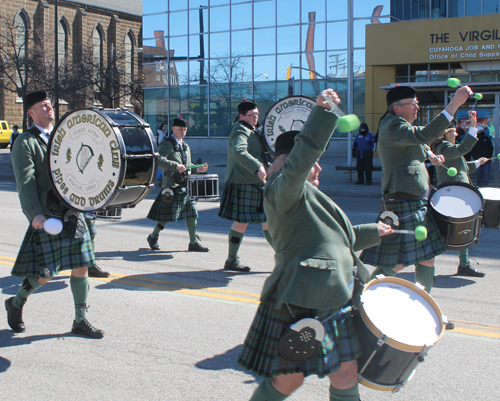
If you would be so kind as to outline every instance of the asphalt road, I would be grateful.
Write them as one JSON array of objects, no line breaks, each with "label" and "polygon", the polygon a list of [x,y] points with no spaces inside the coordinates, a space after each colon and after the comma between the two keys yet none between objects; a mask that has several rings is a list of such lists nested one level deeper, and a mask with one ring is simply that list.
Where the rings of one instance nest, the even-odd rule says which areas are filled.
[{"label": "asphalt road", "polygon": [[[24,308],[26,333],[15,334],[7,327],[5,310],[0,308],[0,400],[248,400],[259,379],[239,367],[235,361],[255,312],[263,283],[273,267],[273,253],[257,226],[250,226],[239,256],[253,268],[250,274],[229,273],[222,270],[227,250],[227,233],[231,222],[217,218],[218,202],[199,201],[199,231],[204,245],[211,249],[207,254],[187,253],[188,235],[183,223],[169,225],[160,236],[161,251],[151,251],[145,241],[154,224],[145,218],[154,198],[153,193],[135,208],[124,211],[120,222],[101,220],[97,222],[97,255],[102,268],[111,272],[111,279],[91,279],[89,319],[96,327],[104,329],[107,335],[101,340],[90,340],[70,334],[74,311],[68,276],[62,273],[34,294]],[[498,230],[482,229],[480,244],[469,251],[487,277],[480,279],[454,276],[459,259],[454,251],[437,257],[437,276],[432,295],[446,315],[458,325],[454,331],[446,332],[417,370],[412,380],[396,395],[360,386],[362,400],[500,400],[500,389],[497,383],[500,371],[499,354],[500,345],[499,282],[500,234]],[[0,302],[17,293],[21,280],[9,275],[28,223],[21,211],[13,179],[8,150],[0,150],[0,201],[2,213],[0,233]],[[354,224],[374,221],[380,207],[377,199],[355,198],[336,198],[336,202],[344,209]],[[311,376],[289,400],[328,400],[328,382]],[[399,277],[413,281],[413,269],[407,268]]]}]

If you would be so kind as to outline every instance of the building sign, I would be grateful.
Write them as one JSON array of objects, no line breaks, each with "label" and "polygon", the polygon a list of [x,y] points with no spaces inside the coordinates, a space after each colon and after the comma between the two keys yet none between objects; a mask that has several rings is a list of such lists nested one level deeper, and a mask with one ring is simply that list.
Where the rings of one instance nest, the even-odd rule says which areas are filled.
[{"label": "building sign", "polygon": [[500,60],[500,18],[496,15],[481,15],[481,16],[413,21],[384,24],[366,25],[366,65],[386,65],[443,62],[485,61]]}]

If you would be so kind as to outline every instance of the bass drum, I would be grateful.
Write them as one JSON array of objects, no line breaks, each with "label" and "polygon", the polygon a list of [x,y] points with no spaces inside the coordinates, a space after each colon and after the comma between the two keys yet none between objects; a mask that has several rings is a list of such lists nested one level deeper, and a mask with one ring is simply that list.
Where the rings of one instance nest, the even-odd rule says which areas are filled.
[{"label": "bass drum", "polygon": [[482,187],[484,188],[479,188],[479,190],[484,199],[484,203],[483,222],[482,226],[485,228],[500,229],[500,188],[488,187]]},{"label": "bass drum", "polygon": [[460,182],[445,182],[436,188],[429,201],[433,215],[442,237],[445,247],[450,250],[460,250],[469,248],[478,243],[480,233],[484,202],[481,193],[473,186],[469,184]]},{"label": "bass drum", "polygon": [[271,157],[274,158],[275,148],[275,142],[278,136],[285,132],[293,130],[301,130],[312,109],[317,104],[314,99],[304,96],[293,96],[282,99],[273,105],[266,115],[263,127],[260,132],[262,139],[267,150]]},{"label": "bass drum", "polygon": [[66,207],[83,212],[91,212],[103,209],[133,207],[148,195],[154,185],[158,167],[157,160],[159,156],[155,139],[148,123],[137,115],[125,109],[100,109],[92,108],[72,111],[65,114],[57,124],[49,142],[49,163],[51,180],[56,193]]},{"label": "bass drum", "polygon": [[361,298],[362,303],[358,314],[354,315],[354,324],[356,332],[363,354],[358,360],[359,383],[376,390],[398,392],[413,376],[417,365],[424,360],[430,347],[436,344],[444,333],[444,317],[438,305],[429,294],[412,283],[395,277],[383,277],[385,278],[371,280],[364,288]]}]

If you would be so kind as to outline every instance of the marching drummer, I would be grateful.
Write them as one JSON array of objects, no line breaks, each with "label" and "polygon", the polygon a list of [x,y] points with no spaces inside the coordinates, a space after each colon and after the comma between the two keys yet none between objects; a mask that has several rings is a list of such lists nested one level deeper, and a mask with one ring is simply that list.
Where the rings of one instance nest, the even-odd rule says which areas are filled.
[{"label": "marching drummer", "polygon": [[225,185],[220,204],[219,217],[233,221],[229,234],[229,243],[228,256],[224,266],[224,270],[247,272],[251,269],[240,261],[238,254],[248,223],[262,223],[263,232],[267,241],[272,244],[268,229],[266,217],[263,210],[263,188],[267,175],[264,165],[263,153],[264,149],[260,137],[256,132],[259,116],[259,110],[257,104],[252,100],[245,100],[238,105],[238,120],[229,133],[228,146],[228,158],[225,176]]},{"label": "marching drummer", "polygon": [[[261,296],[261,302],[238,359],[239,364],[264,378],[252,396],[251,401],[283,401],[300,386],[307,375],[328,376],[330,383],[330,400],[359,400],[357,359],[361,354],[350,313],[343,308],[351,298],[356,275],[362,281],[369,279],[369,272],[357,258],[354,251],[380,243],[380,236],[392,233],[391,227],[381,222],[353,227],[347,217],[337,205],[317,188],[321,169],[317,161],[326,147],[335,128],[338,118],[325,102],[325,95],[337,104],[341,101],[332,89],[327,89],[318,99],[300,133],[291,131],[279,135],[276,141],[276,159],[269,169],[269,179],[264,192],[264,206],[267,214],[275,252],[276,266],[264,285]],[[324,325],[325,336],[317,347],[317,353],[309,353],[305,347],[299,352],[289,352],[290,344],[287,330],[291,323],[313,321],[319,333]]]},{"label": "marching drummer", "polygon": [[[467,134],[460,144],[455,143],[457,135],[455,127],[448,128],[438,140],[434,141],[431,145],[432,151],[437,155],[443,155],[446,161],[446,166],[442,165],[437,167],[438,186],[444,182],[462,182],[472,184],[468,172],[474,172],[478,166],[488,163],[489,159],[482,157],[474,161],[467,162],[463,156],[471,151],[477,141],[477,116],[475,112],[469,110],[470,127]],[[457,269],[457,275],[480,277],[484,277],[485,273],[478,270],[470,266],[468,255],[468,249],[462,249],[458,251],[459,257],[459,265]],[[454,167],[456,170],[456,175],[449,175],[448,171]]]},{"label": "marching drummer", "polygon": [[[467,101],[472,92],[467,85],[458,89],[453,98],[443,111],[426,126],[411,126],[417,117],[419,107],[415,88],[408,86],[396,86],[389,91],[386,96],[388,110],[379,122],[378,149],[383,169],[382,186],[382,211],[392,211],[397,217],[400,224],[398,228],[412,230],[421,225],[425,226],[428,234],[424,240],[418,242],[413,235],[397,235],[396,238],[384,239],[379,246],[364,250],[360,257],[363,262],[377,267],[371,276],[374,277],[379,274],[394,276],[406,266],[415,264],[415,280],[430,293],[433,283],[435,270],[434,265],[434,258],[445,250],[438,228],[426,206],[429,195],[429,178],[424,161],[431,155],[434,159],[433,164],[441,164],[444,160],[442,156],[435,157],[425,144],[430,143],[439,137],[449,126],[457,109]],[[452,329],[452,323],[446,327]]]},{"label": "marching drummer", "polygon": [[[198,214],[195,199],[189,197],[187,188],[188,178],[188,170],[193,167],[190,149],[184,139],[186,135],[188,123],[180,117],[174,119],[172,126],[172,135],[168,136],[159,144],[158,151],[160,155],[159,166],[163,171],[162,190],[156,198],[146,218],[157,221],[152,233],[147,238],[148,244],[152,250],[161,250],[158,242],[159,234],[169,222],[175,222],[184,220],[189,234],[190,240],[187,251],[202,252],[209,252],[208,248],[202,245],[197,234],[197,222]],[[209,164],[205,164],[196,168],[198,173],[206,173]]]},{"label": "marching drummer", "polygon": [[70,285],[74,300],[75,318],[72,328],[73,333],[92,338],[102,338],[105,332],[92,326],[86,318],[89,287],[88,266],[93,266],[95,262],[90,229],[82,213],[74,216],[78,224],[78,231],[69,225],[60,234],[50,235],[43,229],[48,217],[54,217],[61,220],[67,211],[52,191],[51,179],[47,164],[49,139],[53,129],[54,113],[47,92],[39,91],[28,94],[24,99],[24,106],[34,123],[32,127],[24,132],[15,142],[12,152],[12,158],[19,197],[23,212],[30,223],[22,244],[11,274],[20,277],[24,277],[21,287],[15,297],[8,298],[5,302],[9,327],[16,332],[25,332],[25,326],[22,315],[23,307],[29,296],[62,270],[71,269]]}]

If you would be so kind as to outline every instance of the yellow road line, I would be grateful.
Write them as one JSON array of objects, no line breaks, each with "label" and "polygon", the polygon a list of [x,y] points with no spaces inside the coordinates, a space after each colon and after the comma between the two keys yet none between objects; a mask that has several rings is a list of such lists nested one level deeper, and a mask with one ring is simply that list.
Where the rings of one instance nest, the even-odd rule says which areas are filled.
[{"label": "yellow road line", "polygon": [[[473,336],[486,337],[500,339],[500,332],[492,332],[480,330],[471,329],[462,327],[454,327],[456,328],[451,331],[451,333],[457,333],[473,335]],[[496,327],[496,330],[500,330],[500,327]],[[470,325],[474,327],[474,323],[470,323],[472,324]]]},{"label": "yellow road line", "polygon": [[0,259],[3,259],[15,261],[16,259],[16,258],[1,256],[0,255]]},{"label": "yellow road line", "polygon": [[0,261],[0,265],[14,266],[14,263],[8,262],[6,262]]}]

